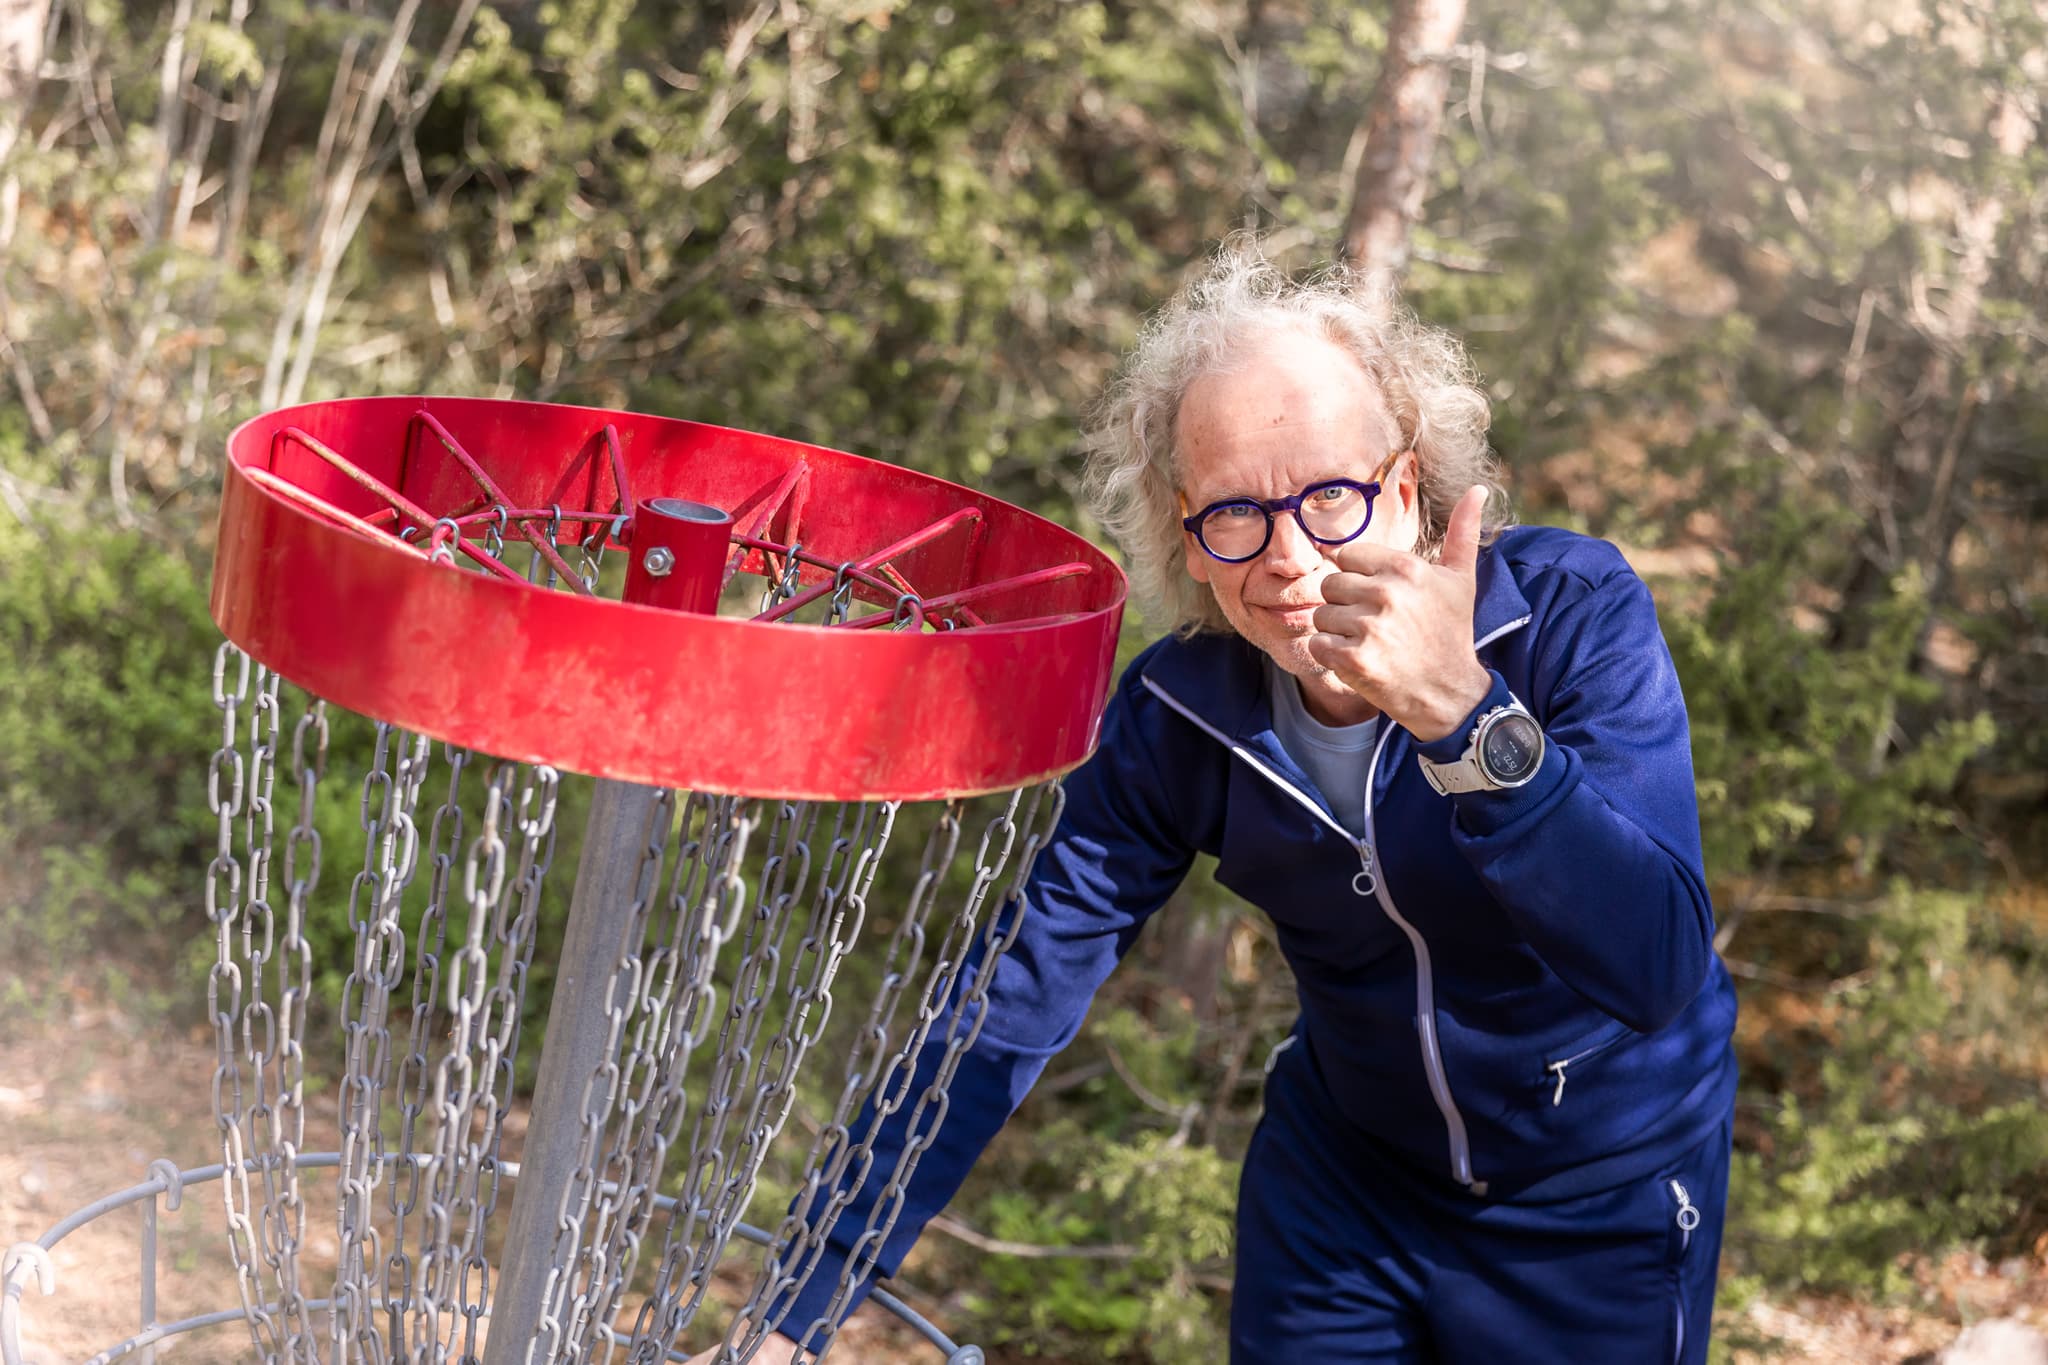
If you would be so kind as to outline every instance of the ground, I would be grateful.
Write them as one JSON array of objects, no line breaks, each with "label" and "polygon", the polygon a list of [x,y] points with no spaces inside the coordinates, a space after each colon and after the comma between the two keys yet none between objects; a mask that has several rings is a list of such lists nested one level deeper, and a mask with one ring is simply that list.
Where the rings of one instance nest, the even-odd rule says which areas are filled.
[{"label": "ground", "polygon": [[[73,980],[12,992],[19,1004],[0,1015],[0,1247],[35,1238],[65,1215],[101,1196],[144,1180],[150,1160],[167,1156],[186,1169],[220,1159],[209,1105],[214,1053],[209,1029],[164,1021],[188,1016],[162,1004]],[[1858,1365],[1931,1360],[1968,1322],[2011,1316],[2048,1330],[2048,1265],[2015,1261],[1995,1265],[1961,1254],[1917,1269],[1922,1291],[1912,1303],[1880,1307],[1818,1298],[1756,1303],[1737,1315],[1723,1335],[1776,1339],[1775,1348],[1737,1350],[1737,1362],[1806,1361]],[[45,1300],[32,1288],[23,1303],[28,1361],[78,1361],[137,1331],[140,1278],[137,1211],[121,1210],[65,1239],[55,1250],[56,1296]],[[195,1188],[178,1212],[162,1214],[158,1261],[160,1320],[234,1306],[233,1278],[223,1232],[219,1186]],[[842,1365],[935,1359],[936,1355],[870,1310],[850,1325],[832,1359]],[[167,1343],[160,1355],[185,1365],[248,1359],[250,1342],[237,1323]],[[309,1148],[332,1150],[332,1104],[309,1117]],[[309,1250],[333,1254],[333,1236],[316,1225]],[[946,1305],[918,1296],[916,1305],[944,1323]]]},{"label": "ground", "polygon": [[[189,1015],[155,1002],[114,1003],[107,988],[74,980],[11,996],[33,1003],[0,1011],[0,1250],[34,1238],[91,1201],[146,1180],[150,1161],[165,1156],[187,1170],[222,1159],[210,1103],[215,1047],[210,1027],[165,1022]],[[57,1293],[46,1299],[32,1287],[22,1300],[25,1359],[43,1365],[83,1360],[140,1330],[140,1205],[111,1213],[67,1237],[52,1251]],[[233,1266],[225,1235],[221,1184],[214,1182],[191,1189],[178,1211],[159,1213],[158,1321],[169,1322],[237,1306]],[[831,1360],[856,1365],[937,1359],[937,1352],[872,1306],[849,1323]],[[187,1365],[251,1359],[251,1340],[239,1321],[173,1338],[158,1350],[161,1358]],[[333,1212],[331,1179],[310,1183],[307,1260],[332,1266],[337,1240],[318,1212]],[[331,1097],[309,1105],[306,1151],[335,1150],[337,1125]],[[941,1321],[945,1306],[922,1298],[914,1306]],[[735,1276],[727,1287],[737,1303],[751,1284]],[[715,1339],[691,1337],[684,1344],[699,1350]]]}]

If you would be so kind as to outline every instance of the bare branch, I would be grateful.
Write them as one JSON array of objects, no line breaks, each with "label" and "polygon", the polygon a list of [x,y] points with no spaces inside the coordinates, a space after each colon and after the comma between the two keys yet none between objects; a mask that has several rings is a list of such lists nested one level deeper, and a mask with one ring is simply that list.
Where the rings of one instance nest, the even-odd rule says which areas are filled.
[{"label": "bare branch", "polygon": [[928,1227],[984,1252],[1033,1259],[1131,1260],[1143,1254],[1141,1248],[1126,1244],[1104,1244],[1061,1247],[1019,1242],[989,1237],[945,1215],[936,1215],[929,1221]]}]

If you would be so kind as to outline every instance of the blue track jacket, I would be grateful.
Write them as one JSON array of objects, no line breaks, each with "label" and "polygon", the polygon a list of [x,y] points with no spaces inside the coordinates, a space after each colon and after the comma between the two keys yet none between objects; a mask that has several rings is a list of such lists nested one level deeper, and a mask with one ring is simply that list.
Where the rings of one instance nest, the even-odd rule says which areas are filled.
[{"label": "blue track jacket", "polygon": [[[1474,638],[1494,688],[1465,726],[1426,746],[1388,723],[1374,752],[1362,841],[1349,835],[1275,736],[1259,651],[1232,634],[1162,639],[1133,661],[1110,700],[1097,753],[1067,779],[1067,810],[1029,878],[1019,939],[996,967],[982,1034],[957,1071],[942,1134],[921,1158],[877,1267],[890,1274],[1052,1058],[1076,1036],[1093,994],[1201,852],[1218,858],[1217,879],[1270,915],[1297,982],[1301,1011],[1296,1031],[1336,1109],[1410,1169],[1401,1178],[1454,1181],[1477,1199],[1539,1202],[1598,1192],[1637,1178],[1704,1139],[1730,1112],[1735,1088],[1733,983],[1714,951],[1684,700],[1646,588],[1613,546],[1560,530],[1511,528],[1479,556]],[[1415,757],[1458,758],[1478,717],[1513,693],[1542,723],[1548,746],[1538,775],[1520,789],[1441,796],[1426,783]],[[872,1178],[834,1225],[827,1254],[782,1325],[794,1337],[817,1324],[905,1139],[902,1112],[878,1136]]]}]

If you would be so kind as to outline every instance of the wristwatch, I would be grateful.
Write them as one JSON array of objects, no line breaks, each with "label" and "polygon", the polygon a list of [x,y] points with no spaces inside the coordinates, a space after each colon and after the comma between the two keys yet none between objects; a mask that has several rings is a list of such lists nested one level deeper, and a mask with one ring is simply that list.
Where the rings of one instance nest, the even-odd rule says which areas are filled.
[{"label": "wristwatch", "polygon": [[1492,708],[1477,720],[1462,756],[1449,763],[1436,763],[1418,754],[1418,762],[1427,781],[1440,794],[1515,788],[1530,782],[1542,764],[1545,747],[1544,734],[1535,719],[1519,701],[1511,698],[1509,704]]}]

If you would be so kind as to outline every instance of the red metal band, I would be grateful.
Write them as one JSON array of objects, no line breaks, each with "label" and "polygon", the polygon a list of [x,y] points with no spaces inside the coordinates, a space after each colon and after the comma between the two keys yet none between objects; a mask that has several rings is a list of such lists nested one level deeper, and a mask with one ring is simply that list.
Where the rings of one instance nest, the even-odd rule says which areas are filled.
[{"label": "red metal band", "polygon": [[[537,403],[404,396],[310,404],[253,419],[231,435],[211,608],[225,634],[280,675],[342,707],[484,752],[642,783],[783,797],[921,799],[1011,788],[1070,769],[1092,749],[1111,674],[1126,581],[1109,557],[1062,527],[966,487],[823,447],[675,419]],[[492,555],[496,544],[527,540],[557,577],[572,569],[559,547],[626,543],[643,573],[647,546],[634,544],[634,497],[702,502],[731,516],[722,576],[747,571],[789,582],[806,601],[833,593],[869,604],[852,629],[691,614],[536,587]]]}]

